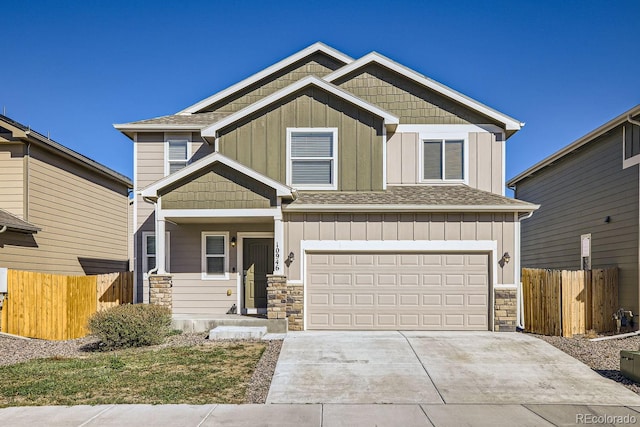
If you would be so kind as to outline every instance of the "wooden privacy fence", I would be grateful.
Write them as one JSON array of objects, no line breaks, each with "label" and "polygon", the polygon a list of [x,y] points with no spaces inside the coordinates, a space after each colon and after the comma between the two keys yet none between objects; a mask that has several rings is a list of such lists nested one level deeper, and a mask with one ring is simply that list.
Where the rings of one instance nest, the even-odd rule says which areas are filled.
[{"label": "wooden privacy fence", "polygon": [[87,320],[93,313],[116,305],[133,302],[133,272],[113,273],[95,276],[68,276],[12,270],[8,270],[8,293],[1,312],[1,328],[2,332],[28,337],[52,340],[63,340],[79,338],[87,335]]},{"label": "wooden privacy fence", "polygon": [[615,331],[615,323],[612,316],[618,309],[618,268],[573,271],[559,270],[533,269],[523,268],[522,273],[522,283],[524,310],[524,324],[526,331],[534,333],[570,337],[576,334],[583,334],[592,329],[599,333]]}]

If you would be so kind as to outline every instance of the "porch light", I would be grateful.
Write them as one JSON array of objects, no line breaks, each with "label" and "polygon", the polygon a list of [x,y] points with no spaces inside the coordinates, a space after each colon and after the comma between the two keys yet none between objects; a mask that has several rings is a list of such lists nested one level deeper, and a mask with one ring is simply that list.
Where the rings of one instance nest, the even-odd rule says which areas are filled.
[{"label": "porch light", "polygon": [[502,260],[503,260],[505,264],[507,264],[509,263],[511,258],[509,253],[507,252],[506,251],[503,255]]},{"label": "porch light", "polygon": [[235,248],[236,246],[236,238],[235,236],[231,238],[231,247]]}]

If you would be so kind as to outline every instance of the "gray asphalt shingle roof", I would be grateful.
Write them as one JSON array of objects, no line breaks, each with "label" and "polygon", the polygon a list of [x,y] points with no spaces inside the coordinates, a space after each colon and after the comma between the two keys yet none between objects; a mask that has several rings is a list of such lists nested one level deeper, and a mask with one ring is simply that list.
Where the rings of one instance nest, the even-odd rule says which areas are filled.
[{"label": "gray asphalt shingle roof", "polygon": [[147,125],[151,124],[174,125],[184,125],[207,126],[212,124],[231,114],[226,112],[208,112],[204,113],[200,113],[184,115],[179,114],[175,115],[170,115],[127,123],[130,125]]},{"label": "gray asphalt shingle roof", "polygon": [[418,185],[414,186],[389,186],[385,191],[360,191],[346,192],[324,191],[298,191],[296,200],[288,206],[306,205],[415,205],[439,207],[437,206],[497,206],[512,207],[516,210],[520,209],[531,210],[535,205],[519,200],[472,188],[466,185]]},{"label": "gray asphalt shingle roof", "polygon": [[40,228],[33,225],[4,210],[0,209],[0,228],[3,228],[5,226],[9,229],[24,232],[29,232],[34,233],[40,230]]}]

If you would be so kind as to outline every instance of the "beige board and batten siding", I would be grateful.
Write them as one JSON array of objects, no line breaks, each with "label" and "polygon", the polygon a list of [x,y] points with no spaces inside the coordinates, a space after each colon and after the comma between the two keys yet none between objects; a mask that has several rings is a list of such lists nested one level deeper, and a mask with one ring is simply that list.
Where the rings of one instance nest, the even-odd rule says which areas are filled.
[{"label": "beige board and batten siding", "polygon": [[[288,280],[302,280],[298,256],[302,256],[300,242],[306,240],[381,241],[445,240],[449,241],[464,240],[476,240],[497,241],[498,258],[505,252],[515,253],[515,215],[511,213],[441,213],[363,214],[335,213],[300,214],[284,213],[284,235],[285,253],[293,252],[297,259],[284,269]],[[510,263],[497,270],[497,284],[515,284],[514,263]]]},{"label": "beige board and batten siding", "polygon": [[359,97],[399,117],[402,124],[496,124],[496,122],[433,91],[414,82],[410,79],[384,67],[378,64],[369,64],[332,82]]},{"label": "beige board and batten siding", "polygon": [[[504,143],[496,140],[495,134],[488,132],[469,132],[468,137],[468,183],[470,187],[502,195],[504,187],[502,162],[503,158]],[[422,164],[420,157],[420,134],[411,132],[397,133],[388,134],[387,151],[387,183],[393,185],[419,184],[421,173],[420,168]]]},{"label": "beige board and batten siding", "polygon": [[25,219],[24,182],[24,168],[25,158],[24,156],[25,144],[21,143],[0,143],[0,208],[20,218]]},{"label": "beige board and batten siding", "polygon": [[242,273],[242,266],[237,265],[238,257],[239,243],[234,249],[227,240],[227,249],[229,256],[229,264],[228,279],[218,280],[202,280],[201,246],[202,232],[229,232],[229,238],[236,236],[238,232],[255,232],[259,233],[273,232],[273,222],[249,224],[234,223],[196,224],[166,225],[171,235],[171,263],[170,272],[173,277],[173,284],[172,291],[173,305],[172,309],[174,314],[225,314],[238,299],[237,290],[238,272]]},{"label": "beige board and batten siding", "polygon": [[32,247],[5,245],[0,254],[0,265],[15,269],[69,275],[83,275],[126,270],[128,257],[127,248],[127,223],[128,201],[126,186],[81,167],[39,147],[31,146],[29,161],[29,221],[42,229],[33,235]]},{"label": "beige board and batten siding", "polygon": [[248,167],[273,179],[286,184],[286,150],[287,128],[337,128],[338,166],[337,189],[342,191],[379,190],[383,189],[383,120],[362,109],[318,88],[305,88],[266,109],[253,114],[250,118],[221,130],[219,140],[219,149],[222,154],[243,164]]},{"label": "beige board and batten siding", "polygon": [[[522,221],[522,266],[534,268],[571,269],[581,268],[581,254],[580,235],[591,233],[592,268],[619,266],[619,300],[622,307],[638,312],[638,246],[639,190],[638,165],[623,169],[622,129],[618,127],[518,183],[515,194],[518,199],[542,205],[530,219]],[[610,223],[605,222],[605,217],[610,217]]]},{"label": "beige board and batten siding", "polygon": [[344,63],[328,56],[321,52],[317,52],[251,85],[246,88],[231,95],[224,99],[219,101],[203,110],[209,112],[227,112],[232,113],[238,111],[287,86],[310,75],[322,77],[341,67]]}]

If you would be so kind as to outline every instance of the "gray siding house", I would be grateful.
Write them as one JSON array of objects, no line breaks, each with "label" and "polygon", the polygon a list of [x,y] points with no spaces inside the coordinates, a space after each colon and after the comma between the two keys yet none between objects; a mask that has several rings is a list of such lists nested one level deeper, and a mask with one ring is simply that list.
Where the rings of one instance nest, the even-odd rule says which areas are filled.
[{"label": "gray siding house", "polygon": [[516,176],[508,182],[508,186],[514,189],[516,197],[541,206],[534,216],[522,222],[522,267],[565,269],[595,268],[617,266],[620,274],[619,306],[638,314],[639,306],[639,230],[640,215],[639,200],[640,125],[640,104],[615,118]]},{"label": "gray siding house", "polygon": [[[319,42],[223,90],[172,115],[114,125],[134,141],[134,190],[133,219],[137,300],[150,302],[150,285],[163,276],[171,279],[171,303],[174,316],[220,315],[232,311],[288,319],[290,329],[339,329],[515,330],[517,285],[519,281],[519,219],[536,209],[535,205],[505,197],[504,158],[506,140],[521,128],[522,123],[374,52],[356,60]],[[283,289],[282,308],[267,300],[267,287]]]}]

